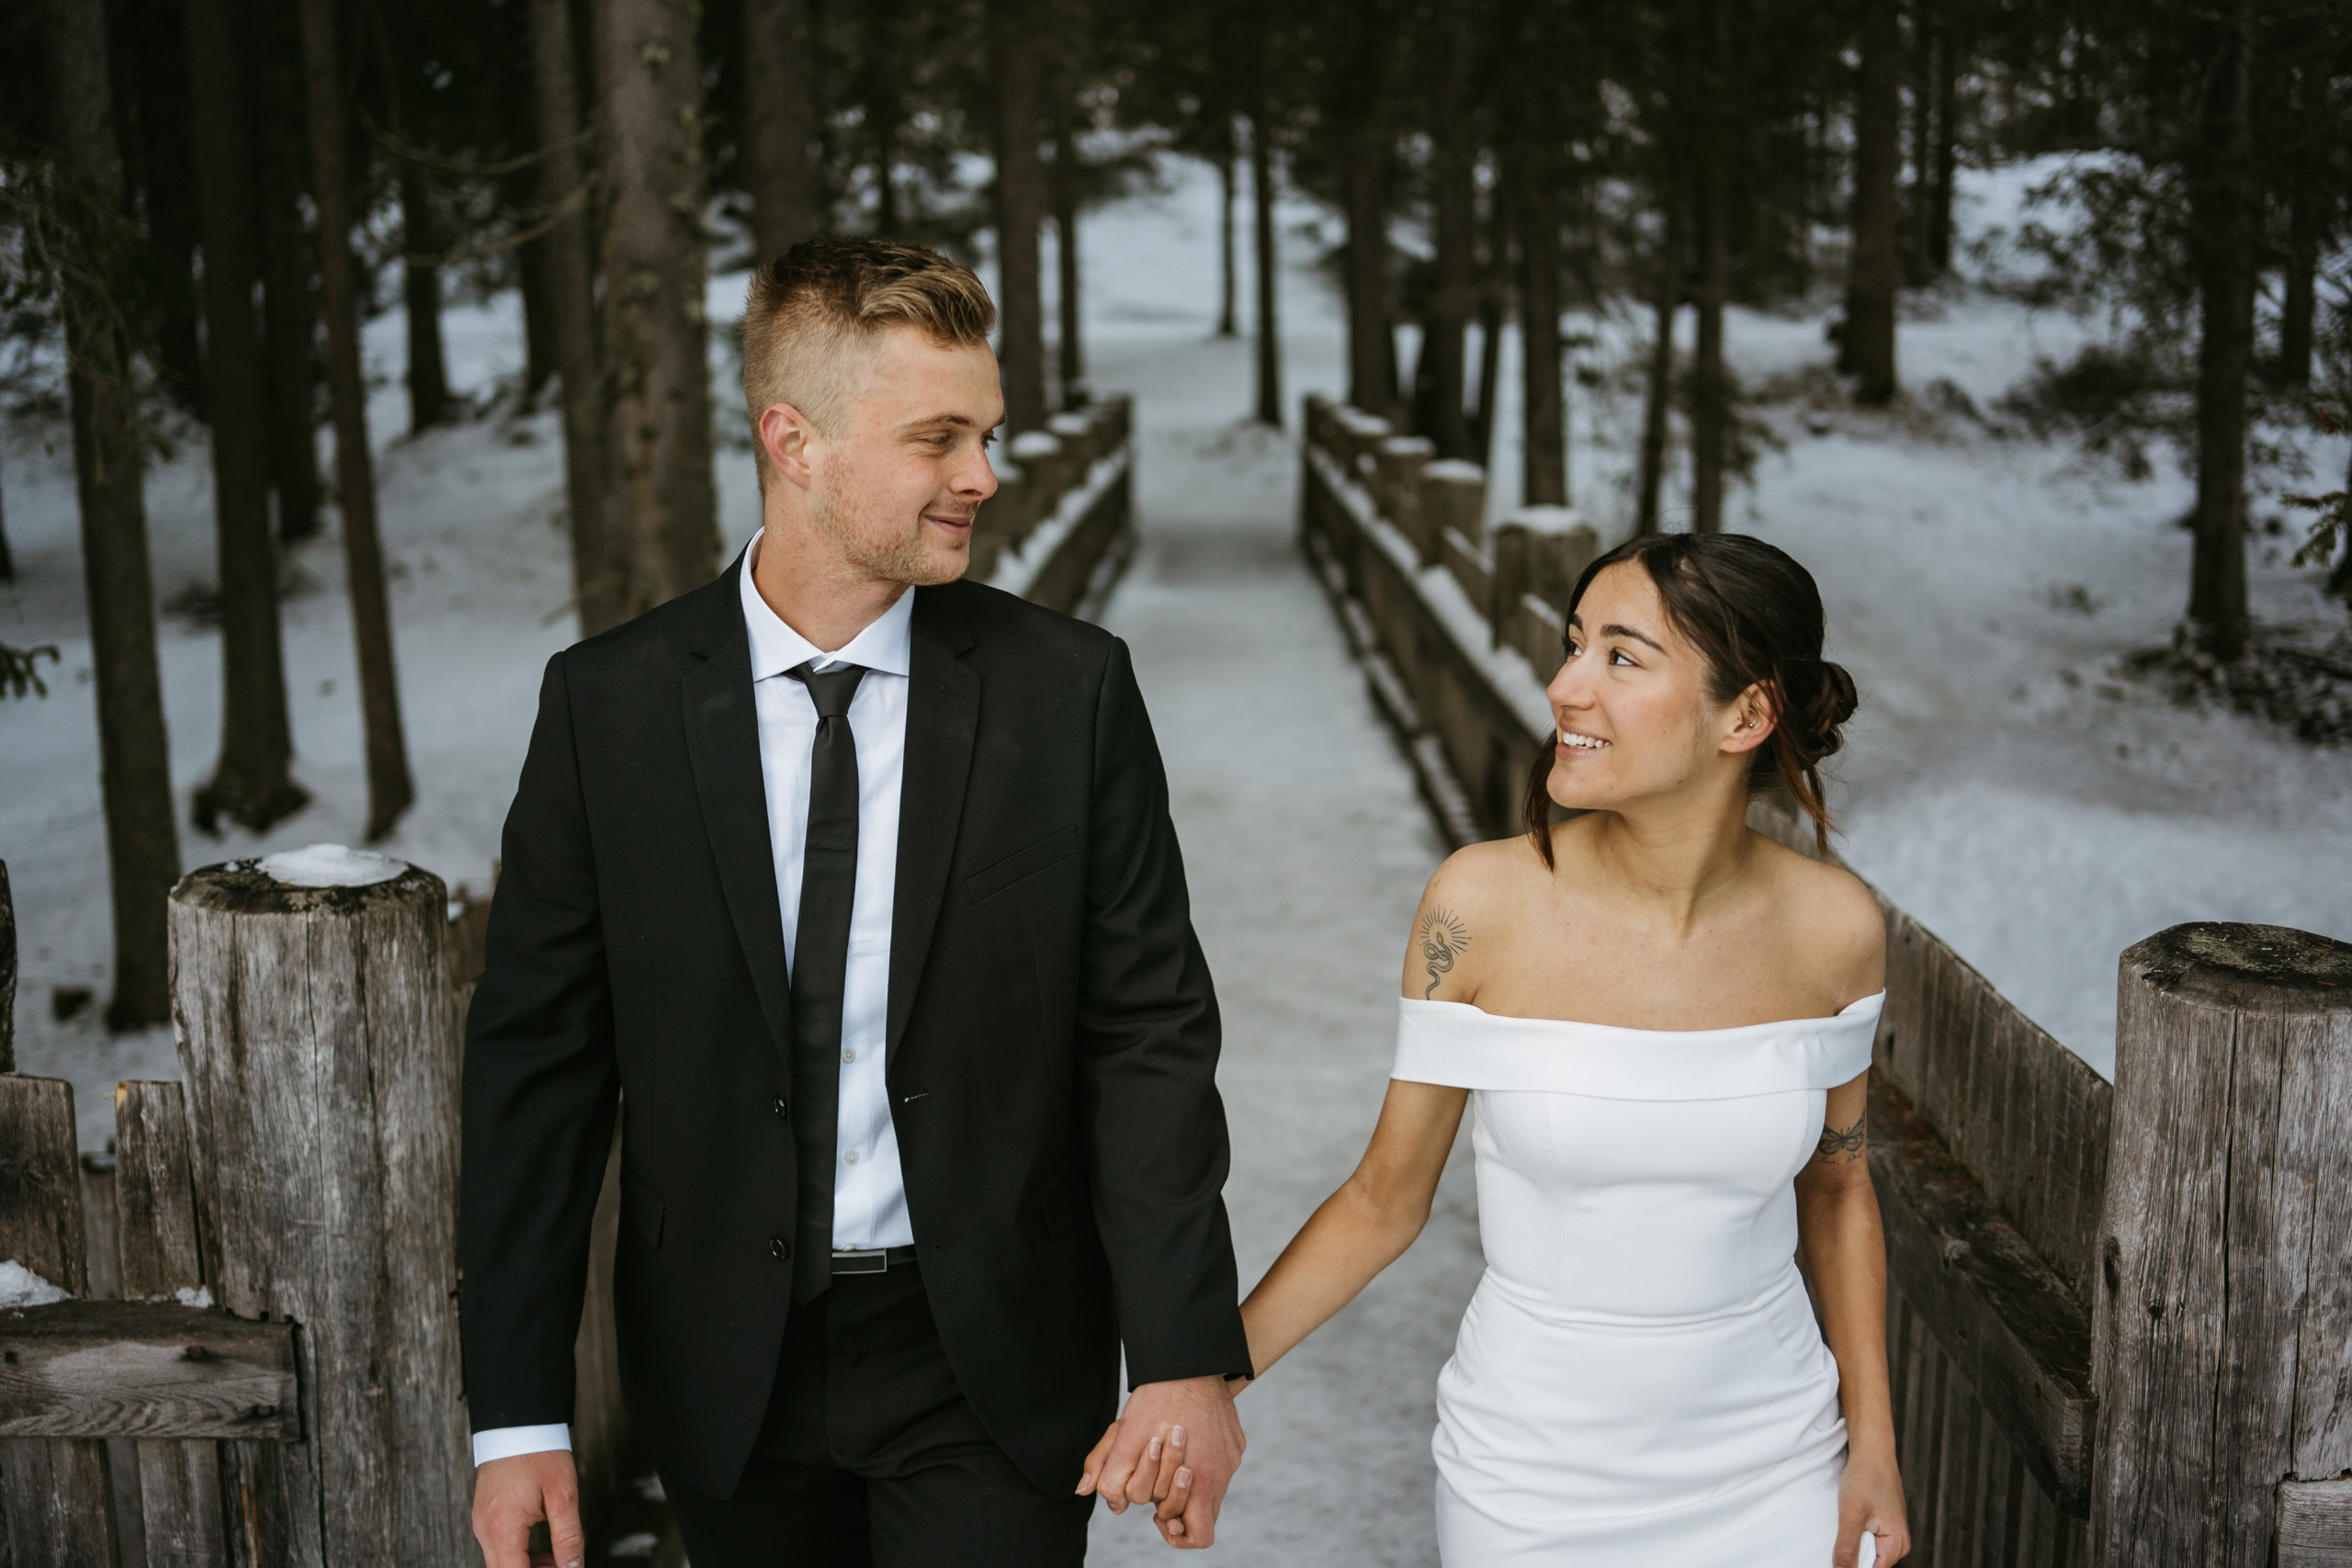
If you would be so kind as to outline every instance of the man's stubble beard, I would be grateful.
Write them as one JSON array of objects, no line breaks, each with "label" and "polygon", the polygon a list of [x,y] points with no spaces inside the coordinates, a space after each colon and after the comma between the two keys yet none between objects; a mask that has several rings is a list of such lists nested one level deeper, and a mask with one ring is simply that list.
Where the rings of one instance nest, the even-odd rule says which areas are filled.
[{"label": "man's stubble beard", "polygon": [[845,559],[854,568],[876,578],[916,587],[939,586],[963,578],[969,566],[969,550],[936,551],[925,547],[927,525],[919,513],[910,529],[893,528],[877,548],[854,524],[854,503],[842,506],[829,491],[811,496],[811,515],[818,531],[834,542]]}]

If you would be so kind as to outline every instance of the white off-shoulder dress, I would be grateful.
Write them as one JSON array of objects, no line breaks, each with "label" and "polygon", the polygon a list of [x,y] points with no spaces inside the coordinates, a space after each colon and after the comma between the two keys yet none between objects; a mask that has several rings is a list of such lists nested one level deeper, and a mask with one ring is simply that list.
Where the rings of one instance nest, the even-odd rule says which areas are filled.
[{"label": "white off-shoulder dress", "polygon": [[1867,1069],[1883,993],[1833,1017],[1700,1032],[1657,1032],[1495,1015],[1458,1003],[1403,999],[1394,1077],[1470,1089],[1481,1236],[1487,1265],[1437,1387],[1438,1534],[1446,1568],[1828,1568],[1846,1440],[1836,1371],[1797,1270],[1793,1179],[1818,1146],[1827,1091]]}]

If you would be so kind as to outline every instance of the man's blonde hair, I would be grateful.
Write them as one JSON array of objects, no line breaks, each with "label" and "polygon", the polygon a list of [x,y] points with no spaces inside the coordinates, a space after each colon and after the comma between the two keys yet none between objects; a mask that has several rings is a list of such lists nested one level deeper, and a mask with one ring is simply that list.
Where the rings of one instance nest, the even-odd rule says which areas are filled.
[{"label": "man's blonde hair", "polygon": [[922,247],[878,238],[821,238],[803,242],[754,270],[741,329],[743,389],[763,490],[769,468],[755,430],[763,412],[774,403],[789,403],[820,430],[838,421],[851,389],[851,354],[861,343],[897,326],[913,326],[938,346],[987,346],[997,312],[984,287],[969,268]]}]

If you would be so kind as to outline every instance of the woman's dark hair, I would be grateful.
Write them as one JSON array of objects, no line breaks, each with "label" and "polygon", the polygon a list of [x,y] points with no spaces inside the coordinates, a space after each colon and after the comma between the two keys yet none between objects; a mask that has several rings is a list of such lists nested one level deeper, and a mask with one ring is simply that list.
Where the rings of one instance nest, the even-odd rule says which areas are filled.
[{"label": "woman's dark hair", "polygon": [[[1711,699],[1726,704],[1752,685],[1762,687],[1776,721],[1772,734],[1751,755],[1748,784],[1751,795],[1781,784],[1815,823],[1817,846],[1826,853],[1832,823],[1823,797],[1818,764],[1842,746],[1840,728],[1858,705],[1855,684],[1843,667],[1821,659],[1826,618],[1817,586],[1806,570],[1780,548],[1751,536],[1677,534],[1639,536],[1595,558],[1576,581],[1566,610],[1570,616],[1599,573],[1616,564],[1637,563],[1646,571],[1674,627],[1708,660]],[[1555,758],[1547,747],[1530,773],[1524,805],[1525,829],[1548,866],[1552,863],[1550,775]]]}]

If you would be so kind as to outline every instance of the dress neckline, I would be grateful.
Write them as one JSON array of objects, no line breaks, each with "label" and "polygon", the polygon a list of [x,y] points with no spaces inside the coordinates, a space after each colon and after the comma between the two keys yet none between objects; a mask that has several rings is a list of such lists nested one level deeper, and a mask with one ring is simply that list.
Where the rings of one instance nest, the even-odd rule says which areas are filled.
[{"label": "dress neckline", "polygon": [[1759,1031],[1828,1026],[1882,1010],[1887,993],[1883,988],[1847,1005],[1834,1015],[1779,1020],[1700,1030],[1655,1030],[1580,1021],[1489,1012],[1473,1003],[1400,997],[1400,1005],[1407,1009],[1450,1010],[1510,1026],[1553,1027],[1564,1030],[1597,1032],[1604,1034],[1677,1040],[1710,1040]]}]

